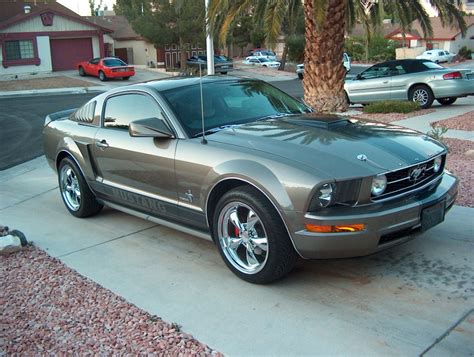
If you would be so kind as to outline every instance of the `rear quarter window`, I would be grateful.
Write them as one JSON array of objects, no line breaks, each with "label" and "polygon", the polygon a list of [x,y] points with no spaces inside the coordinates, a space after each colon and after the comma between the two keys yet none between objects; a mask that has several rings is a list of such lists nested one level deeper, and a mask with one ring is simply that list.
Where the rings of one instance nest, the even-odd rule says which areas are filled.
[{"label": "rear quarter window", "polygon": [[93,101],[88,103],[87,103],[74,112],[71,116],[70,119],[77,122],[83,123],[92,124],[94,120],[94,115],[97,101]]}]

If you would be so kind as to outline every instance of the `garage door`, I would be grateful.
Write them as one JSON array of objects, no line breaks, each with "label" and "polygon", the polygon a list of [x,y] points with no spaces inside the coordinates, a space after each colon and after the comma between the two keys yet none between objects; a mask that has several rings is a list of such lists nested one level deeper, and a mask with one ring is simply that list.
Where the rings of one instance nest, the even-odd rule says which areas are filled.
[{"label": "garage door", "polygon": [[51,39],[50,42],[52,61],[52,67],[53,71],[70,70],[75,69],[78,62],[91,59],[93,57],[92,42],[92,38],[80,38],[78,39]]}]

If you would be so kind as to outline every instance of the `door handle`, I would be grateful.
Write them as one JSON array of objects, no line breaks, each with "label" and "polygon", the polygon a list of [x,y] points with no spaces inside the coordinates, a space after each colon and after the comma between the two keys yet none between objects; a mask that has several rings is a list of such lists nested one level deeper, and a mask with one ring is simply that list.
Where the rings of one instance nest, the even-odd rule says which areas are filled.
[{"label": "door handle", "polygon": [[100,141],[96,141],[95,145],[99,148],[103,150],[104,149],[108,148],[109,146],[109,145],[106,141],[105,139],[104,139]]},{"label": "door handle", "polygon": [[389,83],[389,81],[384,81],[381,83],[385,84]]}]

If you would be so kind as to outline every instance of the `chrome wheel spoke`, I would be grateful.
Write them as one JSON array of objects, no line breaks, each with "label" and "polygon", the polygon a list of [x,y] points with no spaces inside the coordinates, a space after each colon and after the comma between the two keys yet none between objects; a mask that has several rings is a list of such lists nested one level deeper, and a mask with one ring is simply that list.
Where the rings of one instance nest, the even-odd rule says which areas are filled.
[{"label": "chrome wheel spoke", "polygon": [[266,237],[262,237],[264,238],[252,238],[251,240],[257,247],[266,252],[268,249],[268,241]]},{"label": "chrome wheel spoke", "polygon": [[229,237],[227,241],[227,247],[233,250],[235,252],[242,243],[242,238],[235,238]]},{"label": "chrome wheel spoke", "polygon": [[244,228],[238,216],[236,208],[230,215],[229,218],[230,218],[230,222],[241,232],[245,229]]},{"label": "chrome wheel spoke", "polygon": [[61,168],[59,176],[60,185],[61,191],[64,201],[69,209],[75,211],[79,210],[81,201],[81,192],[79,182],[74,172],[70,166],[66,165]]},{"label": "chrome wheel spoke", "polygon": [[260,264],[255,256],[253,249],[250,244],[247,245],[246,254],[246,259],[249,266],[257,266]]},{"label": "chrome wheel spoke", "polygon": [[252,210],[249,210],[247,217],[247,223],[246,225],[248,230],[249,230],[253,229],[256,223],[259,222],[259,218],[258,217]]}]

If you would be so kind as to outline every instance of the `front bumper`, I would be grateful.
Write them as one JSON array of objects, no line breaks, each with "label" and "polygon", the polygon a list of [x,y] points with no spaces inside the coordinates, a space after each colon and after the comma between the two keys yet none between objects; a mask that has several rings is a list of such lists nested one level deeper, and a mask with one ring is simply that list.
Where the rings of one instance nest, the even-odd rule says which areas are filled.
[{"label": "front bumper", "polygon": [[303,224],[328,225],[340,225],[361,223],[365,224],[365,230],[357,232],[331,233],[315,233],[303,229],[293,233],[292,238],[295,248],[302,257],[307,259],[338,258],[362,256],[374,253],[378,251],[412,239],[421,231],[422,221],[422,212],[425,208],[439,206],[444,208],[444,212],[450,209],[454,202],[457,195],[458,179],[445,172],[439,183],[434,184],[421,192],[393,202],[383,202],[366,206],[354,207],[340,207],[325,211],[319,214],[307,213],[303,218]]}]

